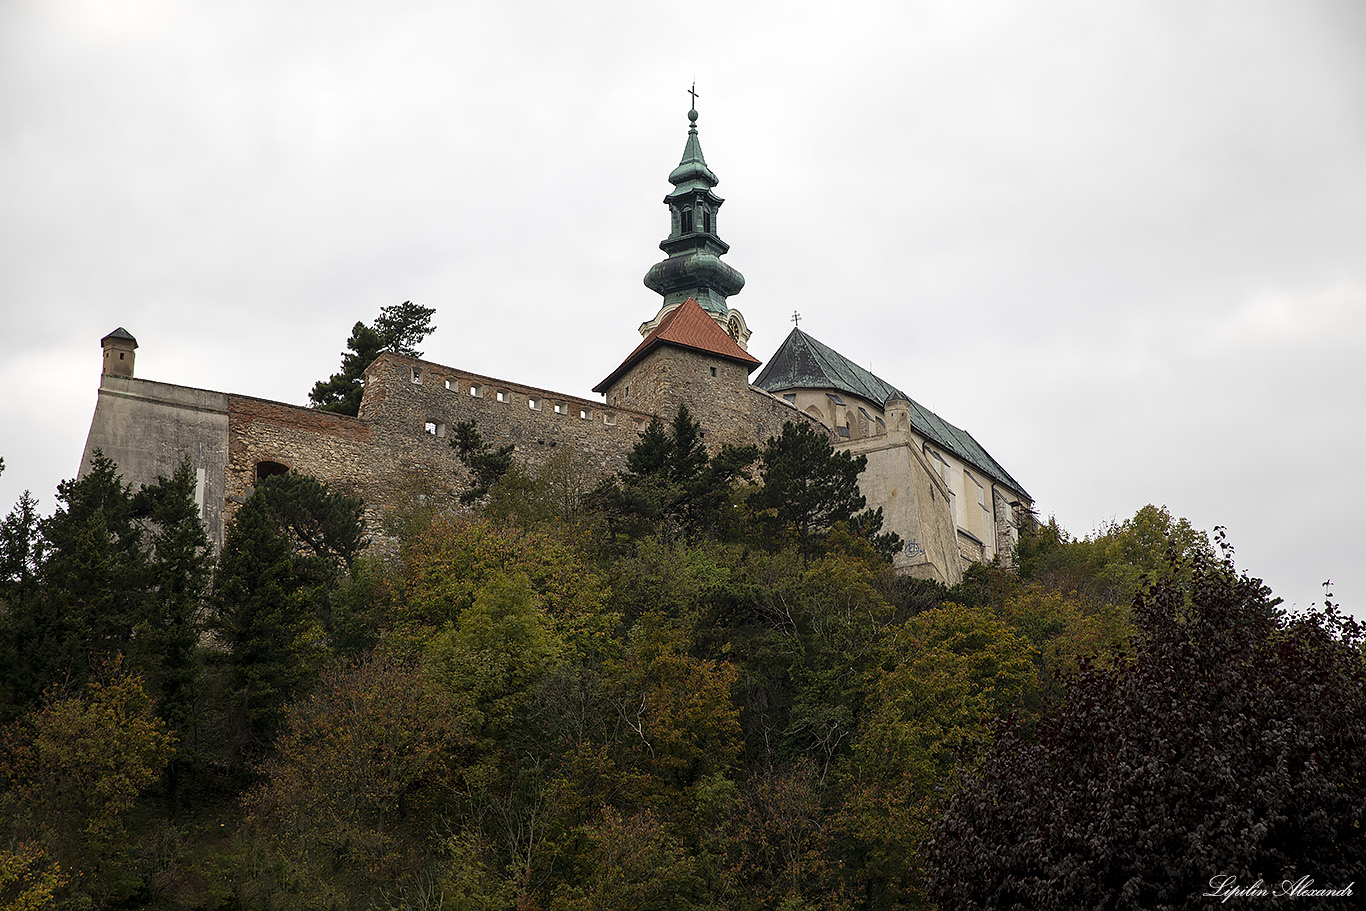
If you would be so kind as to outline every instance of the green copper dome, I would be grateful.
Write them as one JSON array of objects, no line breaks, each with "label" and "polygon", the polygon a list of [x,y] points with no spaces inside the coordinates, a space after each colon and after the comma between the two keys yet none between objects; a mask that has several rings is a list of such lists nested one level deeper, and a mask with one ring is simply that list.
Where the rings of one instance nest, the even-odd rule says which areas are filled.
[{"label": "green copper dome", "polygon": [[674,188],[663,200],[670,210],[671,232],[659,245],[669,258],[654,265],[644,278],[644,285],[664,297],[665,307],[679,304],[692,297],[706,310],[724,316],[729,312],[727,297],[738,293],[744,286],[744,276],[719,258],[730,249],[717,235],[717,214],[724,201],[712,191],[720,181],[706,164],[696,127],[697,111],[689,110],[690,125],[681,162],[668,177]]}]

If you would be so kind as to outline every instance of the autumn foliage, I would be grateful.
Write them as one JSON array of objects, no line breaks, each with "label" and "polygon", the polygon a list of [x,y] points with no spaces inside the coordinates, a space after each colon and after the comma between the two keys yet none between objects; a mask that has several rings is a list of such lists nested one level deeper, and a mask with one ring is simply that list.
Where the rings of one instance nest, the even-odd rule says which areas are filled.
[{"label": "autumn foliage", "polygon": [[[239,510],[220,555],[208,552],[183,473],[137,492],[123,486],[111,462],[61,488],[58,513],[44,520],[26,498],[0,529],[0,907],[263,909],[726,909],[730,910],[1199,907],[1211,876],[1278,877],[1302,870],[1329,884],[1362,868],[1366,702],[1360,630],[1333,610],[1285,616],[1265,588],[1218,555],[1208,536],[1156,506],[1079,541],[1050,521],[1023,537],[1017,569],[975,565],[954,588],[891,573],[878,514],[867,512],[855,486],[860,464],[795,429],[758,448],[706,450],[699,427],[683,410],[648,427],[624,475],[590,487],[573,453],[561,453],[537,471],[486,459],[479,497],[399,510],[384,529],[364,528],[360,504],[302,475],[265,479]],[[468,455],[497,457],[470,437]]]}]

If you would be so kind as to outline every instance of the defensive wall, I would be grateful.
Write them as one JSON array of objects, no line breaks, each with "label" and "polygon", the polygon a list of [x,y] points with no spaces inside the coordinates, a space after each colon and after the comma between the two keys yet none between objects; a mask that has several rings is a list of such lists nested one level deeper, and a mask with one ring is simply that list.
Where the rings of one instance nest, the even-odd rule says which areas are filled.
[{"label": "defensive wall", "polygon": [[449,503],[468,487],[469,475],[449,442],[455,424],[471,420],[490,447],[512,444],[514,461],[532,474],[557,452],[572,451],[579,468],[593,479],[625,470],[628,455],[656,409],[667,421],[679,403],[688,402],[712,450],[725,443],[759,443],[779,433],[785,421],[807,419],[786,402],[749,385],[743,367],[667,347],[640,365],[663,383],[663,394],[639,397],[627,408],[390,353],[381,354],[366,370],[364,395],[357,418],[253,397],[173,385],[126,376],[103,375],[81,466],[84,474],[96,449],[110,457],[133,489],[172,474],[186,457],[197,474],[197,496],[211,541],[220,547],[226,525],[263,475],[293,471],[314,475],[337,491],[364,499],[371,534],[381,531],[387,516],[422,497]]}]

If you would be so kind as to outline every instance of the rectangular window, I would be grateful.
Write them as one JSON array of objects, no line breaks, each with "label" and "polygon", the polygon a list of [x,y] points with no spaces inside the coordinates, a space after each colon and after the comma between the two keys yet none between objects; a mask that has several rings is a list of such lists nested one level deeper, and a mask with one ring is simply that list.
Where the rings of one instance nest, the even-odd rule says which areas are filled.
[{"label": "rectangular window", "polygon": [[528,401],[529,409],[533,411],[542,411],[542,399],[535,397],[528,397]]},{"label": "rectangular window", "polygon": [[580,419],[585,420],[591,420],[592,416],[591,410],[587,409],[579,409],[578,415]]},{"label": "rectangular window", "polygon": [[497,390],[495,393],[496,402],[505,404],[510,402],[510,393],[505,390]]},{"label": "rectangular window", "polygon": [[473,397],[482,397],[482,387],[478,384],[472,383],[469,388],[469,395]]},{"label": "rectangular window", "polygon": [[434,421],[426,421],[424,426],[426,434],[443,439],[446,435],[446,424]]},{"label": "rectangular window", "polygon": [[553,406],[553,410],[555,414],[568,414],[568,406],[563,403],[555,403]]},{"label": "rectangular window", "polygon": [[783,399],[792,404],[796,405],[797,395],[794,393],[788,393],[783,395]]},{"label": "rectangular window", "polygon": [[616,415],[613,413],[605,413],[603,416],[604,424],[608,426],[616,426]]},{"label": "rectangular window", "polygon": [[444,382],[445,388],[450,391],[454,391],[458,392],[458,382],[454,379],[450,378],[446,378]]},{"label": "rectangular window", "polygon": [[414,384],[422,384],[422,369],[417,367],[411,367],[411,382]]}]

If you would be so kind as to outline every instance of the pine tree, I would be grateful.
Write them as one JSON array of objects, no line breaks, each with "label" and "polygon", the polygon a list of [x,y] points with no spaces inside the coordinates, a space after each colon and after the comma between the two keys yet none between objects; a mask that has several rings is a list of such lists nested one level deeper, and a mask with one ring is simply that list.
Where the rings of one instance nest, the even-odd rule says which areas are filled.
[{"label": "pine tree", "polygon": [[149,695],[154,698],[158,715],[180,736],[181,748],[171,767],[176,774],[187,763],[186,748],[193,745],[195,691],[201,671],[199,648],[203,610],[212,571],[213,555],[194,497],[195,475],[187,458],[170,478],[159,477],[153,485],[143,487],[133,499],[134,511],[150,522],[149,595],[144,616],[136,628],[130,669],[144,674]]},{"label": "pine tree", "polygon": [[803,554],[812,554],[819,539],[838,523],[844,523],[857,535],[871,541],[875,548],[886,556],[900,544],[895,535],[881,535],[882,510],[865,511],[866,499],[858,490],[857,479],[867,465],[867,456],[854,457],[846,451],[835,451],[827,436],[809,424],[787,422],[779,436],[770,439],[765,446],[761,458],[762,487],[749,497],[749,505],[755,512],[767,515],[775,541],[787,535],[794,535]]},{"label": "pine tree", "polygon": [[273,517],[265,499],[257,493],[242,506],[226,536],[214,585],[212,628],[227,654],[238,751],[245,753],[274,733],[288,701],[302,684],[311,677],[320,635],[315,617],[302,597],[292,567],[292,545]]},{"label": "pine tree", "polygon": [[421,357],[422,352],[415,347],[436,329],[430,323],[435,310],[406,301],[401,304],[383,307],[372,328],[361,321],[355,324],[347,343],[348,351],[342,354],[341,370],[325,380],[317,381],[309,395],[310,404],[319,410],[357,416],[362,398],[364,371],[381,352],[390,351],[410,357]]},{"label": "pine tree", "polygon": [[10,679],[18,705],[32,704],[46,688],[55,684],[78,686],[114,656],[128,653],[135,628],[144,615],[150,581],[142,528],[133,515],[131,489],[123,483],[113,462],[97,451],[93,456],[91,470],[82,478],[62,482],[57,490],[58,506],[52,517],[36,520],[37,537],[29,537],[35,525],[33,505],[22,502],[6,523],[6,562],[13,577],[6,597],[15,597],[6,616],[6,649],[12,662]]},{"label": "pine tree", "polygon": [[361,501],[332,492],[318,480],[297,474],[266,477],[238,512],[226,537],[214,583],[212,628],[226,651],[237,725],[236,748],[247,755],[275,735],[287,704],[303,692],[318,673],[325,625],[330,621],[332,595],[366,543]]}]

